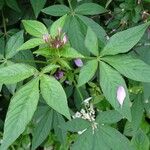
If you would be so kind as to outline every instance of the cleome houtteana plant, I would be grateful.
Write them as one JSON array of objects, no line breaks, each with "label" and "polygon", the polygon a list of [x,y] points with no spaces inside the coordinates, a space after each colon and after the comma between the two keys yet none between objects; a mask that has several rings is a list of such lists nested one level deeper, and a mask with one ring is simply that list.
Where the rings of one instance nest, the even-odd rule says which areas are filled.
[{"label": "cleome houtteana plant", "polygon": [[[110,14],[107,8],[111,5],[112,1],[108,1],[105,8],[97,3],[89,2],[72,1],[68,0],[68,3],[62,1],[62,4],[51,5],[43,9],[47,1],[35,1],[31,0],[31,4],[35,17],[31,19],[24,18],[21,20],[22,28],[8,37],[3,7],[7,5],[12,9],[16,9],[21,12],[21,10],[16,1],[11,2],[15,5],[11,5],[9,1],[5,3],[1,9],[3,14],[4,35],[0,37],[0,48],[4,50],[0,52],[0,87],[3,99],[9,99],[9,104],[5,119],[0,118],[0,121],[5,120],[3,130],[1,133],[0,150],[15,149],[29,149],[34,150],[40,147],[63,150],[124,150],[149,150],[150,127],[146,119],[150,119],[149,91],[150,73],[150,63],[144,57],[148,57],[149,45],[145,44],[145,36],[149,38],[150,21],[147,19],[143,22],[135,19],[133,16],[127,19],[130,23],[130,27],[120,29],[115,33],[108,35],[107,34],[112,24],[105,30],[89,16]],[[46,15],[59,16],[53,23],[48,23],[49,20],[43,21],[36,21],[41,11]],[[136,11],[129,8],[127,15],[126,9],[130,7],[125,7],[123,11],[126,11],[123,15],[128,16],[130,11]],[[128,6],[130,3],[124,2],[120,7]],[[137,6],[141,8],[141,2],[138,2]],[[37,2],[40,6],[36,6]]]}]

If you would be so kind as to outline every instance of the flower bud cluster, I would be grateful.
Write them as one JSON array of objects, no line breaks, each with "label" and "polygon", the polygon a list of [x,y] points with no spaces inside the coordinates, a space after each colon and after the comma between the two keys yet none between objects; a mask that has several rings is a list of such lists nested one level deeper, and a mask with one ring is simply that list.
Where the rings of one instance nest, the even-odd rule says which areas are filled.
[{"label": "flower bud cluster", "polygon": [[67,43],[68,41],[67,35],[64,33],[63,33],[61,28],[58,28],[58,32],[56,37],[54,38],[49,35],[51,34],[47,34],[43,35],[43,39],[46,43],[51,44],[49,45],[53,48],[57,48],[57,49],[61,47]]}]

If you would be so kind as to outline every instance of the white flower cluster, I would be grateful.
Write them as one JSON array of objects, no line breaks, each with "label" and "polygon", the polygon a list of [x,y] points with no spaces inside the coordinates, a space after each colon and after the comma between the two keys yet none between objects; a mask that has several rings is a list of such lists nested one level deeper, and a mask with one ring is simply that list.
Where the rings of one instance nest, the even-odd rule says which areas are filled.
[{"label": "white flower cluster", "polygon": [[[74,120],[76,118],[81,118],[89,121],[93,123],[92,124],[93,133],[94,135],[94,129],[98,128],[97,127],[97,123],[95,121],[95,111],[93,106],[94,105],[89,102],[92,98],[90,97],[86,99],[85,99],[83,103],[84,103],[86,109],[81,109],[81,111],[80,112],[76,112],[75,115],[72,116]],[[78,134],[81,134],[85,131],[87,130],[85,128],[83,131],[79,131]]]},{"label": "white flower cluster", "polygon": [[92,104],[88,102],[92,99],[90,98],[92,97],[88,98],[83,102],[85,106],[87,109],[81,109],[81,111],[80,112],[76,112],[75,115],[72,116],[74,120],[76,118],[81,118],[87,120],[91,122],[95,121],[95,111],[93,107],[93,104]]}]

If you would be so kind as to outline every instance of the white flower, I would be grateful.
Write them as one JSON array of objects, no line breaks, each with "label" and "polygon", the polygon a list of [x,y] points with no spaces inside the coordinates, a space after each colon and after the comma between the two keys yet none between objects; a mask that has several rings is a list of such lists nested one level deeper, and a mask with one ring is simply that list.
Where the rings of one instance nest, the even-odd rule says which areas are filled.
[{"label": "white flower", "polygon": [[72,116],[74,120],[76,118],[81,118],[82,114],[80,112],[76,112],[75,115]]},{"label": "white flower", "polygon": [[122,107],[124,101],[126,96],[126,94],[125,90],[123,86],[119,86],[117,89],[117,99],[119,103],[121,106]]}]

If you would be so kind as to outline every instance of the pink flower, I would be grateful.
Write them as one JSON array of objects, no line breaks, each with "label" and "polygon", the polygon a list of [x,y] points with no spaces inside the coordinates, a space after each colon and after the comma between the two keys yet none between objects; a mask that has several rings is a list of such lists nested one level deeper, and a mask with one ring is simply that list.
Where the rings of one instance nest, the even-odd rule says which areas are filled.
[{"label": "pink flower", "polygon": [[74,60],[74,64],[75,63],[77,67],[82,67],[83,65],[83,63],[81,59],[79,58],[78,58]]},{"label": "pink flower", "polygon": [[121,106],[122,107],[124,101],[126,96],[126,94],[125,90],[123,86],[119,86],[117,90],[117,99],[119,103]]}]

